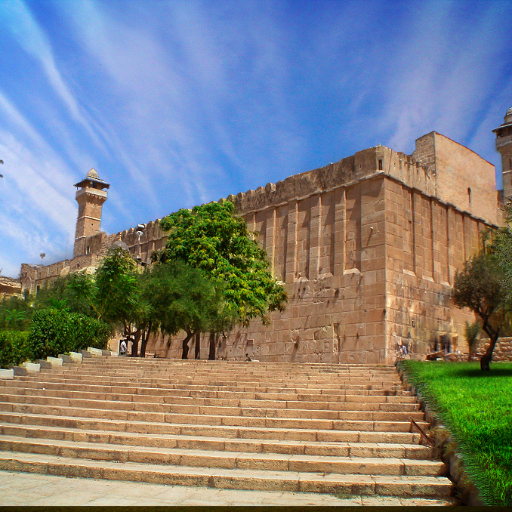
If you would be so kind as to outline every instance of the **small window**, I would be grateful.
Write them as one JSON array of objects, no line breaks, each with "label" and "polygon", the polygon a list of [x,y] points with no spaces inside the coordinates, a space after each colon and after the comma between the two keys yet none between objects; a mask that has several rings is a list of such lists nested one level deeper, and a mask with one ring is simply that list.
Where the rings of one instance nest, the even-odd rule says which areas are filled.
[{"label": "small window", "polygon": [[383,170],[383,161],[384,160],[380,159],[378,161],[378,170]]},{"label": "small window", "polygon": [[468,187],[467,191],[468,193],[468,198],[470,205],[471,203],[471,188]]}]

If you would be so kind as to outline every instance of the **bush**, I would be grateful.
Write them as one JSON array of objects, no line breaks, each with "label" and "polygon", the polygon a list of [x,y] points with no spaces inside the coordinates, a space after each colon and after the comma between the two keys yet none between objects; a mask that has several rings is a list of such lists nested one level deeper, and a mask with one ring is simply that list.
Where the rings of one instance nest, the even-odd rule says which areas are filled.
[{"label": "bush", "polygon": [[109,326],[103,322],[77,313],[69,313],[68,311],[48,308],[34,312],[30,326],[28,341],[32,348],[34,359],[43,358],[86,348],[90,346],[97,348],[106,348],[110,332]]},{"label": "bush", "polygon": [[28,340],[28,332],[20,331],[4,331],[0,333],[0,368],[7,368],[11,366],[15,366],[27,360],[31,360],[34,358],[32,348]]}]

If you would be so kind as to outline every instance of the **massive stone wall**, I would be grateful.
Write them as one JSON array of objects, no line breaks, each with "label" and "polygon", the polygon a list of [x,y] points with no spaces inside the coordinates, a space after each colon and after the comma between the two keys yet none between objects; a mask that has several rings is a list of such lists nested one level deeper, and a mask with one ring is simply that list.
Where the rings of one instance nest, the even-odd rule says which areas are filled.
[{"label": "massive stone wall", "polygon": [[[434,132],[418,139],[414,155],[406,155],[381,146],[364,150],[334,164],[290,177],[281,182],[228,197],[266,250],[276,278],[284,282],[290,300],[286,312],[272,314],[270,327],[264,327],[257,321],[219,341],[218,356],[231,359],[244,358],[246,353],[261,360],[324,362],[393,363],[402,345],[415,357],[422,357],[436,346],[441,338],[455,349],[462,338],[464,321],[472,316],[453,307],[450,294],[455,272],[478,249],[479,233],[485,226],[498,224],[497,195],[493,187],[494,167],[472,151]],[[110,236],[101,233],[86,239],[92,253],[73,260],[33,270],[32,285],[60,273],[95,266],[105,249],[115,241],[121,240],[144,262],[149,261],[151,252],[165,246],[165,237],[156,221],[148,224],[139,241],[135,228]],[[169,340],[152,339],[147,349],[168,357],[180,357],[180,339]],[[200,340],[202,357],[207,357],[207,336]]]},{"label": "massive stone wall", "polygon": [[[456,349],[463,332],[464,320],[472,320],[472,315],[453,307],[450,294],[455,272],[469,256],[477,251],[480,231],[487,225],[496,225],[498,218],[496,190],[486,190],[494,174],[493,166],[462,146],[435,132],[419,139],[414,156],[409,156],[381,146],[363,151],[332,165],[288,178],[281,182],[230,197],[269,255],[276,277],[284,282],[289,296],[289,305],[285,313],[273,313],[271,327],[264,327],[255,322],[247,329],[240,330],[220,342],[219,355],[226,358],[243,358],[246,353],[261,360],[284,360],[318,362],[358,362],[363,363],[394,362],[402,345],[415,357],[422,357],[433,349],[441,339]],[[177,339],[170,343],[161,341],[154,344],[154,351],[174,357],[180,357],[180,345]],[[473,172],[480,176],[472,182],[473,201],[468,196],[467,185]],[[201,340],[203,356],[207,351],[207,337]],[[458,187],[455,193],[444,189]],[[481,204],[476,204],[475,196],[481,198]]]}]

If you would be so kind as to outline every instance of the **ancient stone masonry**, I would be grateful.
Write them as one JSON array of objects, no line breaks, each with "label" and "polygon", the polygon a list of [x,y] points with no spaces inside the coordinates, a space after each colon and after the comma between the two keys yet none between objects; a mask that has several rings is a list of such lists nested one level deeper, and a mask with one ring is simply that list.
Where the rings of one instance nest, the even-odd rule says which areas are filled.
[{"label": "ancient stone masonry", "polygon": [[7,298],[11,296],[21,294],[21,286],[19,280],[3,276],[0,275],[0,300]]},{"label": "ancient stone masonry", "polygon": [[[434,131],[418,139],[412,156],[381,146],[363,150],[334,164],[290,177],[281,182],[228,197],[267,252],[276,278],[284,283],[290,298],[286,312],[272,314],[272,323],[267,328],[255,321],[246,329],[238,330],[219,342],[218,357],[241,360],[247,353],[261,360],[342,363],[393,363],[401,350],[421,359],[442,341],[454,352],[463,338],[464,320],[474,321],[471,314],[452,307],[451,292],[455,273],[469,256],[478,250],[480,232],[487,226],[497,226],[501,221],[495,185],[494,167],[470,150]],[[97,265],[106,248],[116,241],[126,244],[133,255],[147,263],[152,252],[165,246],[166,237],[156,221],[148,224],[139,239],[136,228],[109,236],[99,230],[84,237],[74,259],[45,267],[22,267],[23,288],[34,288],[50,277]],[[179,340],[152,339],[148,349],[162,356],[181,357]],[[208,336],[200,340],[202,358],[207,357]]]},{"label": "ancient stone masonry", "polygon": [[[452,307],[451,290],[456,269],[478,249],[480,231],[487,226],[499,223],[493,166],[468,149],[435,132],[418,139],[416,150],[411,157],[381,146],[362,151],[335,164],[288,178],[282,182],[229,197],[267,251],[276,277],[285,283],[289,296],[289,306],[285,312],[273,314],[270,328],[255,323],[220,342],[220,357],[241,358],[246,352],[262,360],[281,360],[323,362],[389,363],[395,361],[401,345],[410,353],[422,357],[442,339],[448,339],[454,351],[462,334],[464,321],[471,315]],[[179,343],[173,342],[169,351],[163,342],[155,345],[157,351],[179,358]],[[202,349],[205,354],[207,339],[202,339]],[[469,193],[467,183],[473,186]]]},{"label": "ancient stone masonry", "polygon": [[494,130],[493,130],[497,137],[496,140],[496,150],[501,153],[502,165],[503,187],[504,197],[512,201],[512,106],[506,113],[503,124]]}]

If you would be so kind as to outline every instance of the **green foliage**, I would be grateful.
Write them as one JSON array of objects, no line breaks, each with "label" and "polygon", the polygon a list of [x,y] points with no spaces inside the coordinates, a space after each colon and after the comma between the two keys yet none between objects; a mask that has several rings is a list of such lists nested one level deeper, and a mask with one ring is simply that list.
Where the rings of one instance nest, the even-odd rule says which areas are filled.
[{"label": "green foliage", "polygon": [[138,314],[139,292],[137,282],[137,265],[130,253],[119,247],[115,247],[108,250],[96,272],[94,285],[96,290],[90,285],[87,291],[91,296],[91,303],[95,304],[100,318],[110,324],[122,324],[127,325],[135,321]]},{"label": "green foliage", "polygon": [[202,270],[210,280],[222,284],[226,316],[246,325],[254,318],[261,318],[264,324],[269,322],[268,311],[284,310],[287,297],[283,287],[273,278],[265,252],[257,243],[249,232],[244,220],[234,215],[234,206],[231,202],[213,203],[195,207],[191,210],[182,209],[160,220],[162,229],[169,232],[166,251],[157,256],[162,261],[181,260],[193,267]]},{"label": "green foliage", "polygon": [[207,279],[204,272],[198,269],[191,267],[180,261],[169,261],[165,263],[156,263],[145,271],[140,277],[140,296],[143,303],[147,305],[146,325],[151,327],[152,331],[159,328],[166,334],[174,335],[181,331],[185,331],[187,335],[184,345],[185,357],[188,350],[188,341],[195,334],[209,330],[218,325],[219,319],[223,317],[223,310],[224,304],[222,299],[221,286]]},{"label": "green foliage", "polygon": [[512,395],[512,363],[496,363],[492,373],[484,373],[478,370],[478,363],[457,363],[404,361],[399,363],[405,367],[409,379],[416,387],[452,433],[460,445],[466,469],[472,480],[477,486],[487,505],[512,506],[512,403],[510,399]]},{"label": "green foliage", "polygon": [[474,351],[479,335],[481,331],[481,326],[479,322],[469,323],[467,320],[465,323],[465,338],[468,345],[469,352],[468,355],[468,359],[470,361],[471,355]]},{"label": "green foliage", "polygon": [[105,348],[110,334],[110,327],[103,322],[77,313],[73,313],[63,310],[49,308],[39,310],[34,313],[30,326],[28,342],[31,346],[34,359],[41,359],[63,353],[85,349],[89,346],[97,348]]},{"label": "green foliage", "polygon": [[27,330],[33,310],[31,307],[31,302],[17,296],[13,296],[3,300],[0,304],[0,330],[10,330],[8,331],[18,330],[22,331]]},{"label": "green foliage", "polygon": [[0,368],[6,368],[18,365],[27,360],[33,360],[33,353],[31,345],[28,342],[28,332],[20,331],[0,331]]},{"label": "green foliage", "polygon": [[505,219],[505,225],[498,229],[493,231],[490,235],[490,241],[489,250],[495,253],[500,266],[504,274],[503,285],[507,294],[507,301],[512,302],[512,203],[508,203],[505,207],[504,215]]},{"label": "green foliage", "polygon": [[496,254],[487,252],[483,252],[467,260],[462,271],[457,271],[455,276],[453,296],[455,305],[461,308],[466,307],[479,316],[482,322],[482,330],[490,337],[490,344],[486,352],[481,359],[481,370],[489,370],[493,351],[501,330],[506,321],[509,311],[507,300],[507,290],[504,284],[505,276]]}]

